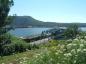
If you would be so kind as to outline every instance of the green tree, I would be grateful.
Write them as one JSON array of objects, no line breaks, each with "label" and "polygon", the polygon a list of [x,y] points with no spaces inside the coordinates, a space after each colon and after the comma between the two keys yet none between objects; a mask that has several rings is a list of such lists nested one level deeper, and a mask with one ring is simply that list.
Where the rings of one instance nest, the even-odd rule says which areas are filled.
[{"label": "green tree", "polygon": [[10,9],[11,6],[13,6],[13,0],[0,0],[0,55],[2,55],[3,50],[3,46],[7,41],[7,36],[6,38],[5,34],[8,30],[8,26],[10,23],[11,19],[12,18],[8,16]]},{"label": "green tree", "polygon": [[78,33],[79,35],[79,29],[78,25],[74,24],[73,24],[69,26],[66,30],[64,34],[66,38],[75,38]]}]

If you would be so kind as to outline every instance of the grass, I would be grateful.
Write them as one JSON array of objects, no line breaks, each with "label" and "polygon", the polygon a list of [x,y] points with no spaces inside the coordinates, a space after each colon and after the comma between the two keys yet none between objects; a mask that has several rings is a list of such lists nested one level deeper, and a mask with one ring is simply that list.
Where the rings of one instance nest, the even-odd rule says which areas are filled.
[{"label": "grass", "polygon": [[35,49],[37,50],[29,50],[25,52],[14,54],[9,56],[5,56],[0,58],[0,64],[4,63],[7,64],[11,63],[18,64],[19,64],[20,61],[24,59],[22,58],[26,58],[25,57],[29,59],[30,59],[36,54],[42,51],[43,50],[39,50]]}]

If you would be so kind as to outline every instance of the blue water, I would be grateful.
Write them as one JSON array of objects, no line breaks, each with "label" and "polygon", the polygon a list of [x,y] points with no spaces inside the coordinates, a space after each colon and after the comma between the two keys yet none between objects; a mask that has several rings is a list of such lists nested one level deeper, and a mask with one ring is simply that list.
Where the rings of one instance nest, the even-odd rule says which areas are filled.
[{"label": "blue water", "polygon": [[50,29],[52,28],[18,28],[14,30],[11,30],[10,32],[11,34],[18,37],[24,37],[31,36],[38,35],[42,33],[42,31],[45,31]]},{"label": "blue water", "polygon": [[84,31],[85,33],[86,31],[86,27],[81,27],[80,30]]},{"label": "blue water", "polygon": [[[38,35],[42,33],[42,31],[45,31],[50,29],[52,28],[16,28],[15,30],[11,30],[10,33],[15,36],[20,37],[26,37],[31,36]],[[86,31],[86,27],[82,27],[80,28],[82,31]]]}]

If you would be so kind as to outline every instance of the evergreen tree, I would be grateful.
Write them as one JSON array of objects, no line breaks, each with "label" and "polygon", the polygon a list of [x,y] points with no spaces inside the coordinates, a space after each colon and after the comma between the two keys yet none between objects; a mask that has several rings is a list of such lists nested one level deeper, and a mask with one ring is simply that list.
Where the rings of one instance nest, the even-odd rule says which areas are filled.
[{"label": "evergreen tree", "polygon": [[9,23],[10,25],[11,17],[8,16],[10,9],[11,6],[13,6],[13,0],[0,0],[0,55],[4,54],[2,53],[3,51],[3,46],[7,41],[7,36],[6,38],[5,33],[9,30],[8,27]]}]

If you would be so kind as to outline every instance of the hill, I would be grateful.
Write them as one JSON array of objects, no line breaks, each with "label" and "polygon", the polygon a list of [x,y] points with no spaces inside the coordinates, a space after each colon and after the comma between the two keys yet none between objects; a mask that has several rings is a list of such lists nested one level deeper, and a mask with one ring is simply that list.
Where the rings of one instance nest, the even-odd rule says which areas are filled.
[{"label": "hill", "polygon": [[35,19],[30,16],[17,16],[16,15],[15,20],[12,24],[12,26],[20,28],[19,27],[21,28],[26,27],[66,27],[72,24],[76,24],[81,27],[86,27],[86,23],[63,23],[49,22],[45,22],[38,20]]}]

